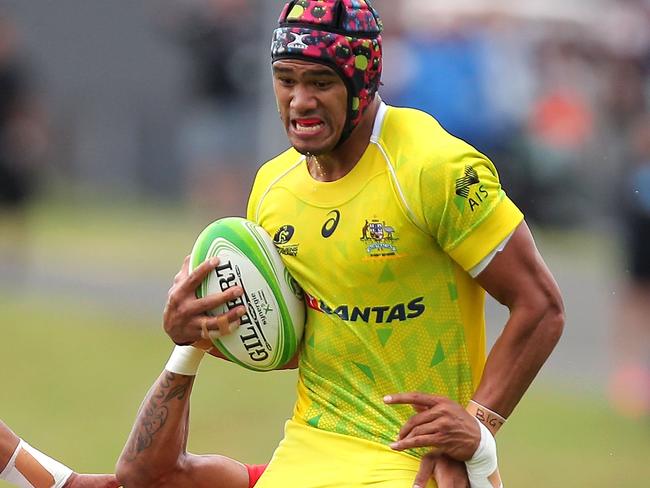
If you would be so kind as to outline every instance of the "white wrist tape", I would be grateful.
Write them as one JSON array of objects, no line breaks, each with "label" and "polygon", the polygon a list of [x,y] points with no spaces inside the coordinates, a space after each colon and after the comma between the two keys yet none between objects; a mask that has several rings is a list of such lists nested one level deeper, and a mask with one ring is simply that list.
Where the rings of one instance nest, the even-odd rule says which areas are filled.
[{"label": "white wrist tape", "polygon": [[477,419],[476,420],[481,431],[481,439],[478,447],[472,458],[465,463],[471,488],[495,488],[488,478],[492,476],[498,469],[496,442],[488,428]]},{"label": "white wrist tape", "polygon": [[174,373],[186,376],[196,376],[200,364],[202,359],[206,352],[192,346],[176,346],[173,351],[165,367],[165,370]]},{"label": "white wrist tape", "polygon": [[0,479],[5,480],[21,488],[62,488],[73,473],[71,469],[37,450],[32,447],[21,439],[15,451],[4,470],[0,474]]}]

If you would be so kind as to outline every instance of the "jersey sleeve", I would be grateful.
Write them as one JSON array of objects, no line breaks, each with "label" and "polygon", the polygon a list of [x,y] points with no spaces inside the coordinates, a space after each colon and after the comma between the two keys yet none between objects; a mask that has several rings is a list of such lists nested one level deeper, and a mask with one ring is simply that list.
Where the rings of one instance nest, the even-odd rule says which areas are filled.
[{"label": "jersey sleeve", "polygon": [[508,197],[501,186],[496,169],[489,159],[466,143],[454,138],[445,149],[443,159],[424,166],[421,174],[420,189],[422,197],[422,210],[428,230],[443,250],[455,260],[466,271],[472,269],[494,250],[523,221],[523,214]]}]

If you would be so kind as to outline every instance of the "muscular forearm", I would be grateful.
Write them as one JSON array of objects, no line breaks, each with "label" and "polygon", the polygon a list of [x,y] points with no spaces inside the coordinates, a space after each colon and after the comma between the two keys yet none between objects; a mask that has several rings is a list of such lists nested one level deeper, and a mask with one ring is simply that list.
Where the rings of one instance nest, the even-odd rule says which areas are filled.
[{"label": "muscular forearm", "polygon": [[164,370],[148,393],[137,415],[136,421],[117,465],[117,477],[127,486],[163,486],[166,479],[175,474],[185,454],[188,430],[189,398],[194,380],[194,376],[184,376]]},{"label": "muscular forearm", "polygon": [[528,309],[513,309],[509,320],[503,332],[494,345],[488,357],[480,384],[473,397],[476,401],[504,417],[508,417],[514,409],[558,342],[563,328],[563,316],[561,308],[548,305],[541,313]]},{"label": "muscular forearm", "polygon": [[[561,307],[554,307],[549,303],[540,311],[525,307],[512,307],[510,318],[503,331],[491,350],[485,365],[481,381],[467,409],[474,416],[490,431],[486,436],[495,435],[521,399],[558,342],[563,326],[563,316]],[[476,464],[474,458],[466,463],[472,486],[485,486],[500,487],[502,484],[498,466],[492,472],[492,465],[485,472],[481,471],[481,463]]]},{"label": "muscular forearm", "polygon": [[508,417],[514,409],[558,342],[564,326],[564,308],[560,289],[536,248],[532,235],[526,224],[522,223],[515,231],[504,251],[496,256],[490,265],[476,278],[480,285],[493,297],[508,308],[510,312],[509,319],[487,358],[481,381],[474,395],[474,400],[504,417]]}]

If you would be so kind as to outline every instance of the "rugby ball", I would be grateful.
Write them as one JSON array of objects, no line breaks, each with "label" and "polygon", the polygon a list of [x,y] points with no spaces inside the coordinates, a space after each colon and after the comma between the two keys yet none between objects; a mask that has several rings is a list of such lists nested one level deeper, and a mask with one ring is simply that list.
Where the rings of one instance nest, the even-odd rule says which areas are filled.
[{"label": "rugby ball", "polygon": [[295,354],[302,336],[305,319],[305,308],[303,292],[285,267],[272,240],[263,228],[248,220],[237,217],[228,217],[213,222],[202,231],[194,244],[190,259],[190,269],[194,269],[206,260],[216,256],[221,262],[206,278],[197,290],[197,297],[201,298],[212,294],[221,292],[238,285],[244,289],[243,297],[210,311],[210,315],[217,315],[242,305],[246,307],[246,313],[241,319],[241,326],[234,333],[211,340],[221,353],[231,361],[251,370],[268,371],[284,366]]}]

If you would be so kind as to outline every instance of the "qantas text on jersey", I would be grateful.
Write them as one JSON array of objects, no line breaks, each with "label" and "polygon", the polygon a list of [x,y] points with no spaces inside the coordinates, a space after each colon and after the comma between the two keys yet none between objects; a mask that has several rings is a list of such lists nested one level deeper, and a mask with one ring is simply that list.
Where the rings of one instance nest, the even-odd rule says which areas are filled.
[{"label": "qantas text on jersey", "polygon": [[426,311],[426,307],[423,302],[424,297],[418,297],[413,299],[407,303],[399,303],[394,305],[390,305],[369,307],[363,307],[344,305],[340,305],[335,308],[327,305],[321,300],[306,293],[306,302],[309,307],[320,312],[332,315],[336,315],[344,321],[355,322],[362,321],[366,323],[390,323],[396,321],[404,321],[418,317]]}]

